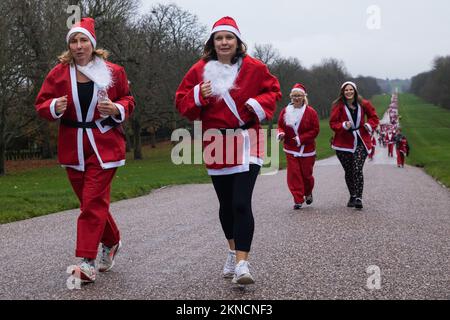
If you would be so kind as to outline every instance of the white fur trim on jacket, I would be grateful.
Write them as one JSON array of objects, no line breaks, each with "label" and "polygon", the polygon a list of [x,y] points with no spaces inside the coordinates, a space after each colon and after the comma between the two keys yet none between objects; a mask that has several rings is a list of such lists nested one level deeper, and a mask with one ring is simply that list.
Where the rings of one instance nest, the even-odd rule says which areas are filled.
[{"label": "white fur trim on jacket", "polygon": [[205,65],[204,70],[204,81],[211,81],[212,92],[213,96],[221,97],[231,90],[234,86],[234,83],[237,77],[240,63],[236,63],[231,65],[224,64],[216,60],[211,60]]},{"label": "white fur trim on jacket", "polygon": [[199,84],[194,87],[194,100],[197,107],[201,107],[202,105],[200,98],[200,84]]},{"label": "white fur trim on jacket", "polygon": [[266,114],[264,110],[258,101],[252,98],[249,98],[246,103],[250,105],[253,109],[256,114],[257,115],[260,122],[264,120],[266,118]]},{"label": "white fur trim on jacket", "polygon": [[116,118],[116,116],[112,116],[112,119],[116,122],[118,123],[122,123],[125,119],[125,110],[123,106],[117,103],[114,103],[114,104],[118,109],[120,113],[120,118]]},{"label": "white fur trim on jacket", "polygon": [[370,124],[369,123],[365,123],[364,126],[370,134],[371,133],[372,133],[373,130]]},{"label": "white fur trim on jacket", "polygon": [[58,119],[65,113],[62,113],[59,115],[56,114],[56,109],[55,111],[56,103],[57,99],[53,99],[53,100],[50,105],[50,112],[54,119]]},{"label": "white fur trim on jacket", "polygon": [[77,69],[96,84],[99,88],[103,88],[108,89],[113,83],[112,72],[106,63],[103,59],[98,57],[94,57],[94,59],[85,66],[81,66],[77,65]]}]

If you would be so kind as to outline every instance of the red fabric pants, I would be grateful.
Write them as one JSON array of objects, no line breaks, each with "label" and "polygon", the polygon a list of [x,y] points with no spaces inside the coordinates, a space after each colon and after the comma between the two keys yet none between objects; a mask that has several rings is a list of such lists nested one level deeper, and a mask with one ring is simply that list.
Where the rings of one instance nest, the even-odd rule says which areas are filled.
[{"label": "red fabric pants", "polygon": [[392,143],[388,144],[388,155],[389,157],[393,157],[393,153],[394,145],[395,144]]},{"label": "red fabric pants", "polygon": [[404,166],[405,162],[405,155],[404,153],[399,151],[400,150],[396,150],[397,156],[397,165],[400,166]]},{"label": "red fabric pants", "polygon": [[311,195],[314,185],[313,169],[315,161],[316,156],[308,157],[295,157],[290,154],[286,154],[287,162],[287,181],[288,187],[290,191],[294,198],[294,202],[297,204],[304,202],[304,196]]},{"label": "red fabric pants", "polygon": [[84,147],[85,171],[81,172],[67,167],[67,173],[72,186],[80,202],[80,207],[81,213],[78,218],[77,227],[77,237],[76,256],[91,259],[96,259],[98,248],[100,242],[110,247],[118,243],[120,239],[119,231],[111,214],[109,211],[111,183],[117,168],[109,169],[102,169],[94,152],[87,138],[86,134],[84,134]]}]

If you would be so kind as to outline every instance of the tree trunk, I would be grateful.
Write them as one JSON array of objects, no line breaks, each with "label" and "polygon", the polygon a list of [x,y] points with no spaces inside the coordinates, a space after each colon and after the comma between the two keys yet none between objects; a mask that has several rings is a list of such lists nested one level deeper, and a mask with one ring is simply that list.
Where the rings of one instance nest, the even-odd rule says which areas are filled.
[{"label": "tree trunk", "polygon": [[143,158],[142,153],[141,134],[140,136],[141,130],[141,125],[138,118],[136,114],[135,114],[132,119],[132,128],[134,140],[134,159],[137,160],[142,160]]},{"label": "tree trunk", "polygon": [[151,148],[156,148],[156,131],[154,127],[152,125],[149,129],[150,137]]},{"label": "tree trunk", "polygon": [[125,134],[126,146],[126,151],[127,153],[131,151],[132,143],[130,136],[130,134],[126,127],[126,125],[123,125],[123,129]]},{"label": "tree trunk", "polygon": [[0,176],[4,176],[6,172],[5,167],[6,145],[5,136],[5,128],[6,114],[4,105],[3,107],[0,106],[1,111],[0,122]]}]

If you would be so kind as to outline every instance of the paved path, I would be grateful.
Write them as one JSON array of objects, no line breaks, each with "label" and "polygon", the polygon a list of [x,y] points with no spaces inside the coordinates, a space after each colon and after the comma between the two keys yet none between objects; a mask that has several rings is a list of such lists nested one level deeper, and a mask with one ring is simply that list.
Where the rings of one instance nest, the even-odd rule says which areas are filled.
[{"label": "paved path", "polygon": [[[121,230],[124,246],[117,258],[117,264],[110,273],[99,275],[96,283],[85,286],[80,290],[69,290],[66,286],[66,267],[78,261],[73,257],[76,229],[77,209],[0,226],[0,270],[0,299],[450,299],[450,269],[449,265],[450,243],[450,193],[420,169],[408,166],[403,169],[397,168],[386,156],[386,149],[380,148],[374,161],[365,164],[364,210],[360,212],[345,207],[348,197],[344,182],[343,171],[335,158],[318,162],[315,169],[316,185],[313,205],[298,211],[292,211],[292,200],[285,182],[286,170],[275,175],[258,177],[253,205],[256,227],[250,263],[257,283],[242,291],[220,276],[226,253],[225,244],[218,218],[218,203],[211,184],[177,186],[160,189],[147,196],[112,204],[112,209]],[[381,269],[381,290],[367,289],[367,268],[374,265]]]}]

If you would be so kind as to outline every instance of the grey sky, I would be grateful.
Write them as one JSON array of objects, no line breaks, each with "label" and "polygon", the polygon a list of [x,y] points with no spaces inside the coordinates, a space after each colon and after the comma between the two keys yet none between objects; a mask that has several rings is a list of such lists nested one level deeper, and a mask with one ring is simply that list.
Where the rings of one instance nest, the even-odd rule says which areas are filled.
[{"label": "grey sky", "polygon": [[[223,16],[229,15],[236,19],[244,40],[249,45],[251,53],[255,43],[259,44],[272,43],[284,57],[297,57],[306,68],[319,63],[322,59],[332,57],[343,61],[348,71],[354,76],[361,75],[383,78],[407,78],[431,69],[432,61],[438,55],[450,55],[450,0],[343,0],[339,1],[323,0],[308,1],[280,0],[224,0],[220,1],[196,0],[173,0],[169,1],[141,0],[143,10],[147,11],[155,3],[174,3],[197,16],[202,24],[206,25],[209,31],[214,22]],[[368,8],[373,5],[380,10],[379,20],[375,11],[367,12]],[[368,20],[370,25],[376,28],[379,21],[380,29],[368,29]]]}]

